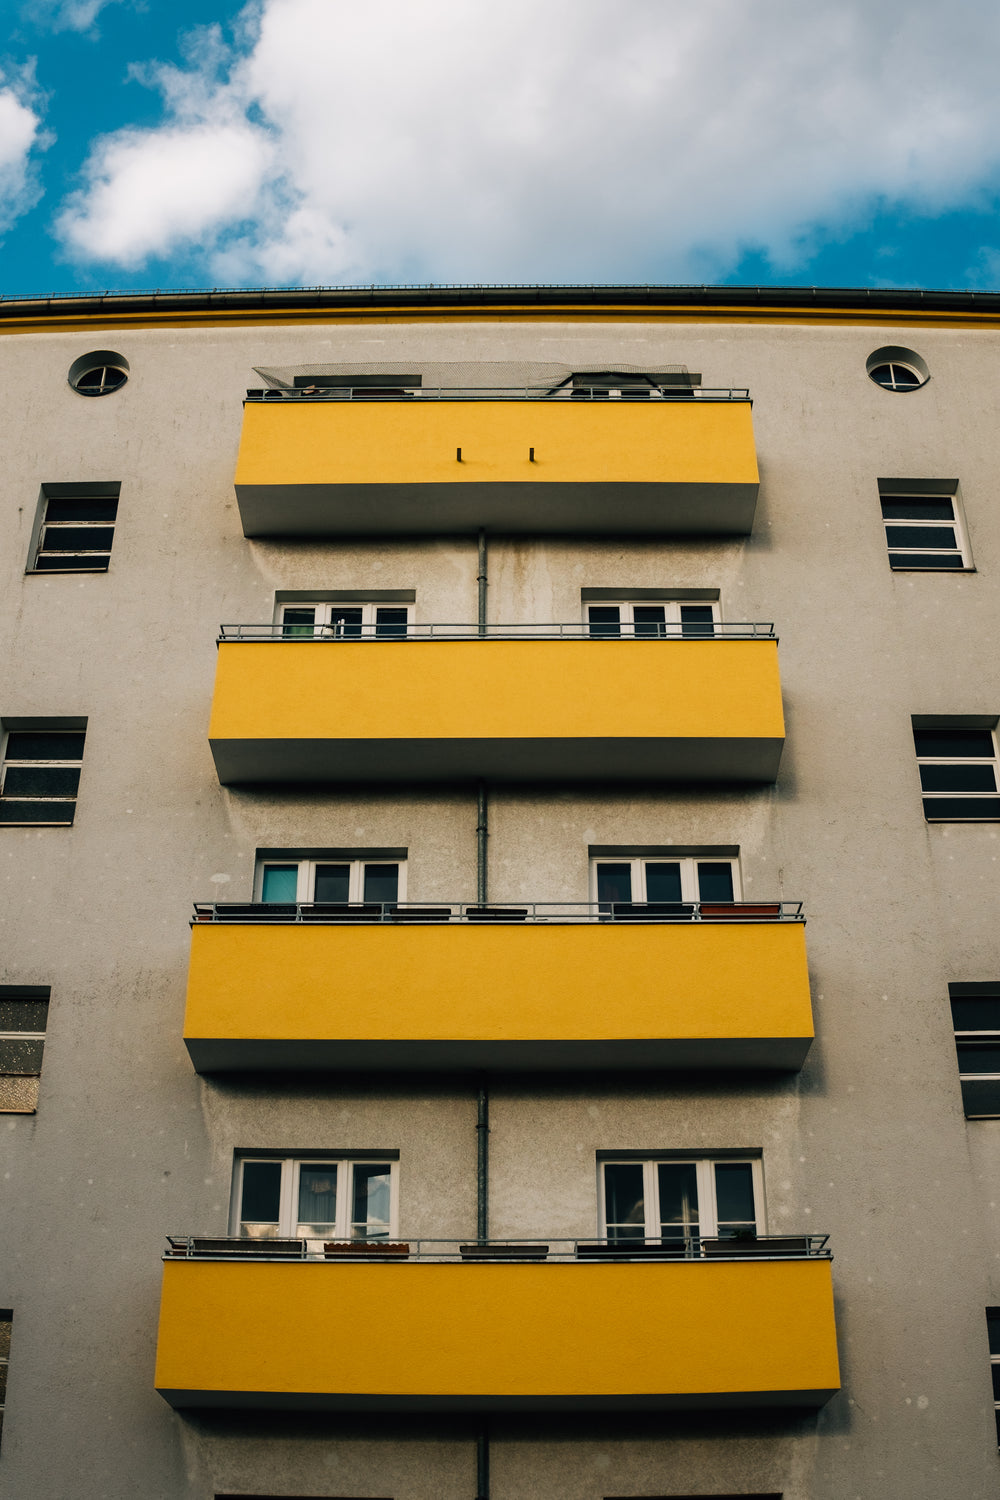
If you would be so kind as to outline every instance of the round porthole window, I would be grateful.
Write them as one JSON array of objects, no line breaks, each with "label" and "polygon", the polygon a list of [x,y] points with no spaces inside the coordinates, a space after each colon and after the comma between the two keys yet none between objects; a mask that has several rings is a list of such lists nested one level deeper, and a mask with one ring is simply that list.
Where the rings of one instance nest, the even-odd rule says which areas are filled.
[{"label": "round porthole window", "polygon": [[82,395],[92,397],[107,395],[121,388],[128,381],[130,367],[123,355],[110,351],[95,351],[84,355],[74,361],[69,370],[68,381],[72,388]]},{"label": "round porthole window", "polygon": [[867,358],[866,367],[869,378],[884,389],[896,392],[912,391],[923,386],[929,380],[929,371],[925,361],[913,351],[899,346],[886,346],[875,351]]}]

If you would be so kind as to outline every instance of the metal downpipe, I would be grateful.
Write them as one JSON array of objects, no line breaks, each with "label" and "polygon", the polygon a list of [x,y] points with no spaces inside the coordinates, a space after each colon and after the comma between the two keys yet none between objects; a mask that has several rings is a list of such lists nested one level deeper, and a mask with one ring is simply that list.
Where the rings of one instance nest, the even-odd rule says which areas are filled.
[{"label": "metal downpipe", "polygon": [[488,1424],[484,1421],[482,1429],[476,1441],[476,1463],[477,1477],[476,1500],[489,1500],[490,1494],[490,1444]]},{"label": "metal downpipe", "polygon": [[477,574],[478,594],[478,635],[486,636],[487,612],[488,562],[487,542],[485,530],[480,529],[478,536],[478,570]]}]

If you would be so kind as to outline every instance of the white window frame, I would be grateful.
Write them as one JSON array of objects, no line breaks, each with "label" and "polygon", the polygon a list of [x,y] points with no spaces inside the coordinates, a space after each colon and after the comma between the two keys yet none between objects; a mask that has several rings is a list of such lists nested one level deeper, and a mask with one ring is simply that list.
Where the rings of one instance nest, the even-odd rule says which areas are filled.
[{"label": "white window frame", "polygon": [[[337,628],[337,614],[345,610],[360,610],[362,615],[360,624],[361,638],[377,638],[378,612],[384,609],[406,612],[405,635],[411,634],[415,606],[412,602],[377,600],[369,601],[355,600],[335,602],[320,600],[298,599],[281,603],[278,608],[280,623],[283,635],[287,611],[310,609],[315,611],[312,633],[313,639],[358,639]],[[307,630],[305,625],[298,626],[290,625],[287,629]],[[384,639],[404,638],[387,634]],[[398,630],[398,623],[390,628]]]},{"label": "white window frame", "polygon": [[692,1154],[688,1156],[659,1155],[655,1153],[637,1160],[634,1156],[603,1156],[598,1164],[599,1233],[602,1240],[608,1239],[605,1185],[605,1168],[616,1165],[641,1165],[643,1169],[643,1198],[645,1210],[644,1242],[660,1244],[661,1240],[658,1175],[657,1170],[660,1165],[692,1165],[696,1167],[699,1222],[697,1239],[708,1239],[718,1237],[718,1223],[714,1170],[717,1165],[749,1165],[752,1170],[755,1230],[758,1236],[766,1235],[763,1164],[759,1156],[720,1156]]},{"label": "white window frame", "polygon": [[[241,1217],[244,1170],[247,1163],[264,1162],[279,1163],[282,1169],[280,1189],[279,1216],[276,1238],[301,1238],[296,1233],[299,1221],[297,1214],[300,1171],[302,1167],[331,1167],[337,1170],[336,1224],[329,1235],[329,1240],[383,1243],[398,1238],[399,1160],[375,1155],[354,1156],[335,1153],[314,1155],[276,1152],[244,1152],[237,1157],[230,1214],[230,1236],[241,1238]],[[365,1236],[353,1236],[351,1219],[355,1166],[387,1165],[390,1177],[389,1225],[385,1235],[370,1240]],[[305,1238],[310,1250],[321,1250],[326,1236],[320,1239]],[[267,1239],[263,1238],[252,1243],[267,1244]]]},{"label": "white window frame", "polygon": [[590,862],[591,902],[598,902],[598,866],[608,864],[631,865],[632,903],[641,904],[647,903],[645,865],[671,863],[680,865],[681,887],[680,901],[700,903],[697,868],[699,864],[713,864],[726,865],[732,872],[734,902],[742,901],[739,857],[735,856],[697,855],[677,855],[669,853],[633,857],[606,855],[592,856]]},{"label": "white window frame", "polygon": [[[49,724],[41,722],[7,729],[2,735],[3,753],[0,762],[0,826],[43,827],[68,827],[73,825],[79,794],[79,780],[82,775],[83,753],[77,758],[12,757],[9,753],[12,734],[78,734],[83,737],[85,750],[86,727],[68,730],[51,728]],[[28,796],[15,792],[8,794],[6,789],[9,770],[24,767],[47,769],[75,769],[79,772],[76,791],[72,795]],[[62,809],[65,815],[60,817],[16,819],[3,816],[3,805],[26,802],[39,807],[48,803],[55,809]]]},{"label": "white window frame", "polygon": [[316,868],[321,865],[350,865],[348,903],[364,903],[364,868],[369,865],[397,865],[399,874],[396,901],[406,901],[407,862],[405,858],[370,856],[350,857],[326,856],[319,858],[298,858],[294,855],[288,857],[270,856],[258,858],[255,872],[253,900],[257,903],[263,903],[264,870],[269,867],[287,867],[296,865],[298,869],[296,904],[313,902]]},{"label": "white window frame", "polygon": [[[994,769],[995,791],[925,790],[921,783],[920,792],[924,817],[927,822],[1000,822],[1000,756],[998,750],[996,729],[977,726],[974,732],[989,734],[993,751],[992,756],[935,756],[916,754],[918,777],[922,766],[952,766],[989,765]],[[950,814],[936,817],[931,813],[934,805],[948,800],[959,800],[982,803],[982,816],[958,815]],[[915,732],[946,732],[953,729],[960,730],[966,726],[943,721],[932,725],[922,724],[913,726]]]},{"label": "white window frame", "polygon": [[[921,571],[957,573],[963,571],[974,571],[968,534],[958,494],[944,491],[937,493],[912,492],[908,493],[880,490],[880,504],[911,501],[918,505],[927,502],[948,503],[952,512],[952,519],[891,518],[882,516],[891,571]],[[889,539],[889,528],[894,526],[917,526],[938,531],[951,530],[955,533],[956,546],[936,548],[932,546],[912,547],[894,546]],[[892,560],[896,557],[903,558],[938,554],[942,559],[959,555],[960,567],[951,568]]]},{"label": "white window frame", "polygon": [[[681,610],[687,607],[711,608],[713,629],[720,624],[720,601],[716,599],[631,598],[624,596],[616,599],[588,598],[583,600],[583,624],[587,633],[591,633],[590,608],[618,608],[620,612],[620,636],[626,638],[635,635],[634,609],[639,608],[662,608],[664,612],[664,623],[668,633],[680,638],[683,624]],[[692,628],[690,638],[696,639],[703,634],[708,638],[708,633]],[[657,637],[650,632],[651,638]]]}]

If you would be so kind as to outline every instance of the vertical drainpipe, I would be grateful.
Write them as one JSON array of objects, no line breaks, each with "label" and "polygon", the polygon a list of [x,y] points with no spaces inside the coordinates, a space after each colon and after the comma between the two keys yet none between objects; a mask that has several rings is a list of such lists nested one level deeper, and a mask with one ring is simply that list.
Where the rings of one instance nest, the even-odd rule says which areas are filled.
[{"label": "vertical drainpipe", "polygon": [[[477,1239],[482,1242],[489,1239],[488,1187],[489,1177],[489,1094],[484,1080],[477,1091]],[[485,784],[480,782],[478,790],[477,821],[477,904],[486,905],[488,898],[488,874],[487,851],[488,829],[488,805]],[[476,1500],[490,1500],[490,1451],[488,1427],[485,1420],[476,1441]],[[478,539],[478,633],[480,637],[486,636],[487,614],[488,558],[485,530],[480,529]]]}]

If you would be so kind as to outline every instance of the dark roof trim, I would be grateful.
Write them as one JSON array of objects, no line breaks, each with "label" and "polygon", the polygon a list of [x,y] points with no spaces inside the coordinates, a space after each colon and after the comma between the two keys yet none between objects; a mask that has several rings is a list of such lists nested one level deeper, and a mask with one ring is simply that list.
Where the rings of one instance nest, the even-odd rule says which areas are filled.
[{"label": "dark roof trim", "polygon": [[268,313],[372,309],[499,308],[618,307],[731,309],[799,313],[834,311],[919,313],[1000,314],[1000,292],[796,287],[545,285],[434,285],[274,289],[124,292],[40,297],[0,297],[0,321],[11,322],[55,318],[120,315],[253,312]]}]

